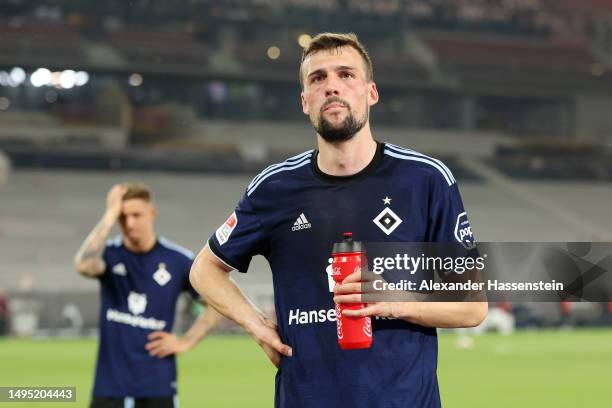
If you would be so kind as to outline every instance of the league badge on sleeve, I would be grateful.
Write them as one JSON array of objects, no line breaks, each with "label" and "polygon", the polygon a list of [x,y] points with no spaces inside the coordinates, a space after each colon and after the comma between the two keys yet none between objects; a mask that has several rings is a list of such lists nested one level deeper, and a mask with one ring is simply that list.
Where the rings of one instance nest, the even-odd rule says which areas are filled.
[{"label": "league badge on sleeve", "polygon": [[454,233],[456,240],[462,244],[466,249],[470,250],[476,247],[476,244],[466,212],[461,212],[457,217]]},{"label": "league badge on sleeve", "polygon": [[220,226],[216,231],[216,237],[220,246],[227,242],[231,234],[235,228],[237,224],[237,217],[234,211],[225,222],[225,223]]}]

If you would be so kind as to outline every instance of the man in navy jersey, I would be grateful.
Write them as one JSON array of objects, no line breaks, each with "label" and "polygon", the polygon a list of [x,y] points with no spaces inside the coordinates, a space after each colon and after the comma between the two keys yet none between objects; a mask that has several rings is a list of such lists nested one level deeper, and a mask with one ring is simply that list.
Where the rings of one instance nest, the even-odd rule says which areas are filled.
[{"label": "man in navy jersey", "polygon": [[[214,309],[210,308],[198,318],[184,336],[180,338],[171,333],[174,320],[176,302],[181,292],[186,291],[199,298],[188,279],[193,257],[191,252],[157,235],[154,229],[156,214],[150,190],[140,182],[114,185],[107,195],[106,212],[75,255],[75,268],[84,276],[98,279],[101,285],[100,340],[92,404],[91,408],[120,407],[153,408],[177,407],[175,354],[187,351],[197,344],[214,327],[221,317]],[[124,236],[106,241],[111,229],[118,220]]]},{"label": "man in navy jersey", "polygon": [[[373,343],[370,349],[342,350],[337,343],[334,304],[358,300],[360,275],[353,274],[335,288],[330,276],[330,255],[333,243],[341,240],[343,231],[352,231],[357,240],[368,242],[461,242],[467,246],[473,245],[473,239],[454,176],[443,163],[414,151],[376,141],[370,129],[369,110],[379,100],[370,58],[354,34],[318,34],[303,52],[300,74],[302,107],[316,131],[317,147],[266,169],[253,179],[234,211],[209,240],[196,259],[191,272],[192,284],[216,309],[245,328],[277,367],[275,407],[437,407],[441,405],[436,375],[437,361],[436,327],[465,327],[478,325],[487,314],[486,302],[377,302],[352,313],[373,316]],[[272,270],[277,324],[262,314],[245,298],[227,272],[234,269],[246,273],[251,257],[262,254],[269,262]]]}]

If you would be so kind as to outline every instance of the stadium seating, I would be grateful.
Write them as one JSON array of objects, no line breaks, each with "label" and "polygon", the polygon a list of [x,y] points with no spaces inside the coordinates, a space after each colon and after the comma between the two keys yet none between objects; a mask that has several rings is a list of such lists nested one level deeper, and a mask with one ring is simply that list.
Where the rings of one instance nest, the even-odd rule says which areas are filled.
[{"label": "stadium seating", "polygon": [[607,182],[612,181],[612,151],[593,146],[567,146],[559,145],[557,146],[510,147],[499,148],[496,155],[490,162],[509,176],[528,180],[547,179],[568,181],[569,180],[596,181]]},{"label": "stadium seating", "polygon": [[85,56],[84,41],[78,31],[61,23],[49,23],[33,20],[21,21],[17,23],[5,20],[0,22],[0,60],[7,64],[13,64],[20,63],[26,65],[45,66],[51,61],[60,66],[73,67],[82,62]]},{"label": "stadium seating", "polygon": [[164,72],[171,72],[178,69],[179,71],[192,68],[201,70],[205,68],[208,62],[208,51],[204,44],[196,41],[191,34],[146,30],[129,29],[109,33],[108,40],[122,55],[132,69],[144,69],[149,70],[153,67]]},{"label": "stadium seating", "polygon": [[437,55],[441,64],[445,66],[463,70],[484,68],[509,69],[520,71],[545,71],[558,70],[578,74],[590,74],[593,65],[596,61],[595,57],[590,53],[585,43],[578,41],[556,41],[552,39],[528,39],[484,37],[451,34],[424,34],[424,41]]}]

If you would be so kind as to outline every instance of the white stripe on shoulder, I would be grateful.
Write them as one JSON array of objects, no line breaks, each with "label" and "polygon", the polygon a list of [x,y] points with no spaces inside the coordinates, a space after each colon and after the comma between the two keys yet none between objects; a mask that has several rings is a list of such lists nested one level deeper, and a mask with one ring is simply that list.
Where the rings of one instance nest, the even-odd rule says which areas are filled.
[{"label": "white stripe on shoulder", "polygon": [[269,177],[280,172],[297,169],[298,168],[311,163],[310,157],[306,156],[299,162],[291,166],[278,168],[272,171],[267,172],[265,176],[261,177],[250,189],[247,189],[247,195],[250,196],[257,188],[261,183]]},{"label": "white stripe on shoulder", "polygon": [[456,181],[451,171],[443,162],[439,160],[416,151],[391,144],[385,144],[385,146],[400,153],[404,153],[421,157],[429,159],[435,162],[443,168],[453,183]]},{"label": "white stripe on shoulder", "polygon": [[135,406],[135,398],[133,397],[124,397],[124,408],[134,408]]},{"label": "white stripe on shoulder", "polygon": [[407,149],[404,147],[397,146],[390,143],[386,143],[385,146],[397,152],[404,153],[416,156],[423,157],[427,159],[432,160],[442,167],[448,176],[454,184],[456,182],[455,177],[452,172],[442,161],[418,152],[411,149]]},{"label": "white stripe on shoulder", "polygon": [[106,246],[111,247],[117,247],[121,246],[122,242],[122,237],[123,236],[119,235],[109,239],[106,242]]},{"label": "white stripe on shoulder", "polygon": [[280,163],[270,165],[258,174],[251,182],[246,189],[248,190],[264,176],[271,171],[278,168],[285,166],[294,164],[313,153],[313,149],[307,151],[297,155],[291,157]]},{"label": "white stripe on shoulder", "polygon": [[405,148],[392,144],[386,143],[384,147],[389,147],[389,148],[398,152],[421,157],[429,159],[435,162],[444,169],[447,175],[454,184],[456,181],[451,171],[443,162],[439,160],[413,150]]},{"label": "white stripe on shoulder", "polygon": [[447,175],[439,165],[432,161],[428,159],[421,157],[413,156],[397,153],[391,150],[385,149],[384,154],[400,159],[404,160],[415,161],[426,163],[436,168],[442,174],[446,181],[449,186],[453,185],[454,183]]},{"label": "white stripe on shoulder", "polygon": [[191,251],[167,239],[163,237],[159,237],[159,239],[158,240],[160,244],[168,249],[173,250],[180,253],[193,260],[195,258],[195,254]]}]

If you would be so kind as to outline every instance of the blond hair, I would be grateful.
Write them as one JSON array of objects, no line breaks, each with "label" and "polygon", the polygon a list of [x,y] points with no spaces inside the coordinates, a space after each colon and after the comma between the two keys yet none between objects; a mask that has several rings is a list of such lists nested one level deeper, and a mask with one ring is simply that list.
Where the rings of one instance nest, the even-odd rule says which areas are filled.
[{"label": "blond hair", "polygon": [[126,191],[121,199],[124,201],[132,199],[141,199],[147,202],[153,202],[153,195],[151,189],[142,182],[127,182],[122,184],[126,187]]},{"label": "blond hair", "polygon": [[303,51],[300,66],[299,78],[301,88],[304,89],[304,81],[302,73],[302,67],[305,60],[308,56],[323,50],[337,49],[344,46],[349,46],[354,48],[361,56],[363,60],[365,68],[367,81],[369,82],[373,80],[373,66],[372,61],[365,47],[358,39],[357,35],[353,33],[337,33],[325,32],[318,34],[312,39],[307,47]]}]

